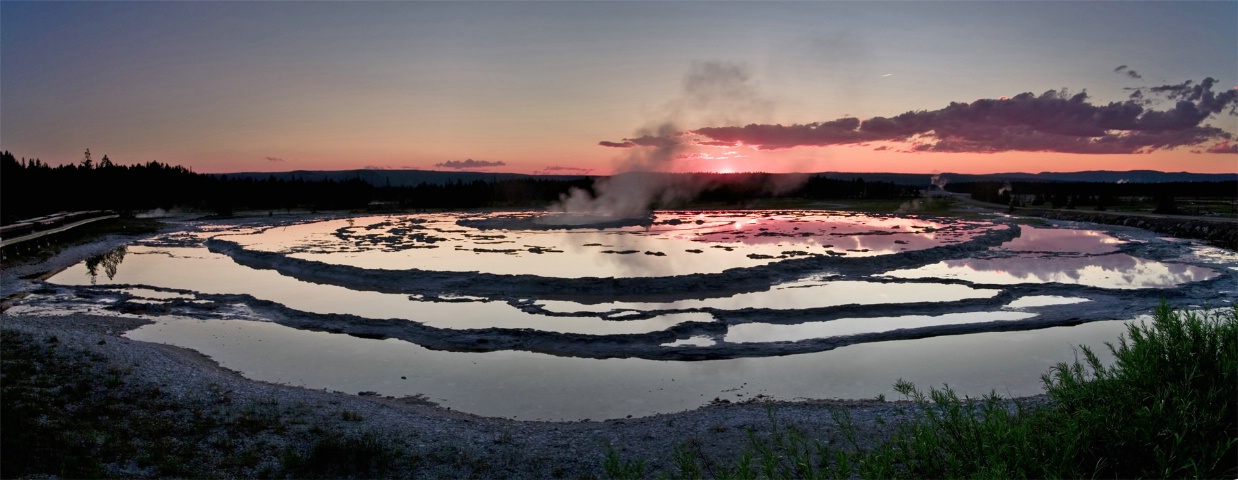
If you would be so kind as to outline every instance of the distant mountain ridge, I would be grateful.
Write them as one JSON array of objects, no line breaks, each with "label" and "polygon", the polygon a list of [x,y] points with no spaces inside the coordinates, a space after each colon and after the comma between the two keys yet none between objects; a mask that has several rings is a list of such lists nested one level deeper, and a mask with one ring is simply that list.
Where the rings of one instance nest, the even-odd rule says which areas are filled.
[{"label": "distant mountain ridge", "polygon": [[282,180],[290,180],[297,179],[310,182],[325,180],[333,180],[337,181],[357,179],[362,179],[376,186],[415,186],[422,183],[433,184],[443,184],[461,181],[466,183],[478,180],[489,182],[525,178],[574,179],[585,178],[581,175],[532,175],[511,173],[463,172],[424,170],[401,170],[360,169],[356,170],[328,171],[299,170],[286,172],[247,172],[220,174],[215,176],[226,176],[230,178],[255,179],[261,180],[273,177]]},{"label": "distant mountain ridge", "polygon": [[[935,174],[950,182],[997,181],[1090,182],[1113,183],[1217,182],[1238,180],[1238,173],[1208,174],[1181,172],[1164,172],[1151,170],[1101,171],[975,174],[958,174],[954,173],[926,174],[865,172],[821,172],[808,174],[835,179],[849,179],[862,178],[866,181],[883,181],[903,185],[928,185]],[[512,173],[460,172],[425,170],[392,170],[358,169],[359,170],[323,171],[300,170],[285,172],[242,172],[213,175],[234,178],[263,180],[272,177],[283,180],[296,179],[313,182],[324,180],[343,180],[360,179],[376,186],[415,186],[423,183],[440,184],[481,180],[487,182],[520,179],[572,180],[589,177],[601,177],[597,175],[535,175]]]}]

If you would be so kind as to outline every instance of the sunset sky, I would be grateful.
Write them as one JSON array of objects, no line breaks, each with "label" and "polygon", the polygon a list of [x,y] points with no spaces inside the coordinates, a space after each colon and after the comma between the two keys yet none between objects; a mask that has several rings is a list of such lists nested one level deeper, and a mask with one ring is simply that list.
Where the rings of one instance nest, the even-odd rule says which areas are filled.
[{"label": "sunset sky", "polygon": [[1238,97],[1238,2],[802,2],[785,3],[725,2],[24,2],[0,1],[0,149],[53,164],[79,161],[86,148],[117,163],[168,162],[207,172],[401,168],[604,174],[624,170],[701,171],[861,171],[977,173],[1147,169],[1200,172],[1238,172]]}]

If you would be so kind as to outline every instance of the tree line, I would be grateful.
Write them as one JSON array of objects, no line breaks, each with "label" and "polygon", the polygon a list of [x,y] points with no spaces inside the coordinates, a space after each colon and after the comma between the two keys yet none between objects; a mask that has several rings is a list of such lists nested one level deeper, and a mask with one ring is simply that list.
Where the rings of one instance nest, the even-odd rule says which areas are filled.
[{"label": "tree line", "polygon": [[951,183],[946,186],[947,191],[969,194],[975,200],[1008,205],[1059,208],[1093,207],[1102,210],[1126,203],[1154,203],[1158,213],[1177,213],[1177,199],[1190,198],[1238,199],[1238,180],[1217,182],[1115,183],[1109,182],[996,182],[992,181]]},{"label": "tree line", "polygon": [[[592,192],[594,178],[551,179],[532,177],[520,179],[459,181],[438,184],[424,183],[414,186],[374,185],[361,179],[307,181],[297,178],[231,178],[227,175],[195,173],[185,167],[156,161],[126,165],[114,162],[105,155],[96,162],[88,149],[80,162],[52,166],[38,159],[19,159],[7,150],[0,154],[0,214],[3,224],[62,211],[91,210],[112,210],[124,213],[179,208],[208,211],[227,216],[240,209],[257,210],[310,209],[315,210],[380,208],[423,209],[544,207],[558,200],[573,187]],[[772,192],[769,186],[790,178],[762,173],[736,174],[676,174],[708,186],[699,191],[698,200],[711,203],[736,204],[760,198],[777,197],[816,199],[898,198],[916,196],[918,189],[887,182],[833,179],[814,175]],[[650,205],[656,209],[683,205]]]}]

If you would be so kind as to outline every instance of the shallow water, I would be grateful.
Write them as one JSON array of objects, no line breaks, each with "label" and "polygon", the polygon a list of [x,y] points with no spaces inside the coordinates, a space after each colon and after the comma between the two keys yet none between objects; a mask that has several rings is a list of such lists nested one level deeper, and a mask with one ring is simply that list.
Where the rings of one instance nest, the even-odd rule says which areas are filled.
[{"label": "shallow water", "polygon": [[587,229],[506,231],[480,230],[456,224],[457,215],[437,214],[408,217],[363,217],[269,229],[257,234],[231,236],[227,238],[258,251],[284,252],[295,258],[370,269],[396,270],[414,268],[440,271],[518,274],[568,278],[593,277],[652,277],[721,272],[728,269],[750,267],[796,256],[830,255],[873,256],[964,241],[989,228],[1006,228],[978,222],[939,222],[909,218],[822,214],[755,212],[714,213],[702,212],[662,212],[649,227],[626,227],[601,230]]},{"label": "shallow water", "polygon": [[[118,311],[153,319],[157,323],[129,332],[130,337],[196,349],[251,378],[349,392],[372,391],[391,396],[420,395],[451,408],[472,413],[528,419],[617,418],[691,409],[718,398],[736,401],[764,395],[782,399],[896,397],[891,385],[901,377],[927,387],[947,384],[967,395],[1040,393],[1040,375],[1058,362],[1073,360],[1077,344],[1098,346],[1125,331],[1120,321],[1148,313],[1171,288],[1180,304],[1219,306],[1235,301],[1238,254],[1129,229],[1061,224],[1054,227],[1013,226],[993,221],[862,215],[812,211],[659,212],[651,225],[595,229],[473,228],[477,221],[532,222],[531,213],[369,216],[263,227],[216,225],[139,242],[61,272],[47,282],[67,290],[23,300],[17,311]],[[207,249],[209,237],[240,248]]]},{"label": "shallow water", "polygon": [[864,305],[921,302],[939,302],[977,298],[990,298],[1000,291],[993,289],[975,289],[959,285],[927,284],[894,284],[854,281],[803,281],[777,285],[766,291],[740,294],[719,298],[683,300],[671,302],[610,302],[587,304],[568,301],[538,301],[537,305],[549,311],[566,313],[577,312],[647,311],[680,310],[707,308],[734,310],[746,308],[777,309],[793,310],[853,304]]},{"label": "shallow water", "polygon": [[1022,256],[994,259],[966,259],[945,261],[917,269],[888,272],[887,276],[901,278],[940,278],[959,279],[981,284],[995,284],[1042,283],[1051,282],[1117,289],[1164,288],[1215,278],[1220,273],[1209,268],[1173,263],[1166,263],[1142,259],[1123,254],[1080,257],[1040,257]]},{"label": "shallow water", "polygon": [[[872,399],[880,395],[897,400],[892,384],[901,378],[926,388],[947,385],[964,395],[979,396],[994,390],[1003,395],[1030,395],[1042,392],[1039,376],[1057,363],[1074,361],[1073,347],[1082,343],[1097,346],[1124,333],[1122,321],[1096,322],[1079,326],[1020,332],[987,333],[857,345],[814,354],[692,362],[672,362],[635,359],[580,359],[514,351],[467,353],[433,351],[399,340],[376,340],[297,330],[266,322],[160,319],[158,324],[142,327],[128,334],[131,339],[173,344],[199,351],[253,379],[353,393],[368,390],[395,397],[421,395],[450,408],[481,415],[523,419],[568,420],[618,418],[676,412],[698,407],[718,398],[739,402],[761,394],[783,399],[812,398]],[[1105,361],[1110,361],[1103,348],[1097,350]]]},{"label": "shallow water", "polygon": [[930,316],[918,315],[887,318],[846,318],[820,322],[808,322],[790,325],[759,323],[747,323],[729,328],[724,341],[739,343],[784,342],[818,338],[824,338],[922,327],[1017,320],[1034,317],[1036,314],[1019,312],[971,312]]}]

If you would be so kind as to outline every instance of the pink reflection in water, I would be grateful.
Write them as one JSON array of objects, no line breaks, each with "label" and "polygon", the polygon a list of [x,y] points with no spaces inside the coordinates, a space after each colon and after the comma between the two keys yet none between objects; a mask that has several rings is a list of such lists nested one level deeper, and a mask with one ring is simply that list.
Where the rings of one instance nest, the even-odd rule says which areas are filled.
[{"label": "pink reflection in water", "polygon": [[1122,241],[1099,231],[1091,230],[1057,229],[1022,226],[1020,236],[1000,246],[1000,248],[1014,251],[1037,252],[1071,252],[1083,254],[1099,254],[1115,252]]},{"label": "pink reflection in water", "polygon": [[758,245],[782,244],[793,245],[821,245],[836,251],[869,251],[883,253],[930,248],[942,244],[963,242],[992,229],[1001,229],[1009,227],[987,223],[961,221],[947,224],[914,218],[885,217],[851,214],[822,215],[812,214],[779,214],[731,218],[732,222],[720,227],[703,229],[692,233],[691,239],[700,242]]},{"label": "pink reflection in water", "polygon": [[1195,266],[1146,260],[1124,254],[1100,255],[1101,256],[1033,258],[1023,257],[992,259],[967,259],[951,260],[912,271],[926,275],[940,274],[949,277],[961,278],[982,283],[1005,283],[1048,282],[1071,283],[1108,288],[1153,288],[1174,287],[1185,283],[1206,280],[1216,277],[1219,273],[1210,269]]}]

